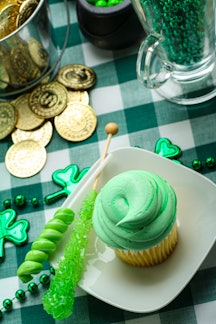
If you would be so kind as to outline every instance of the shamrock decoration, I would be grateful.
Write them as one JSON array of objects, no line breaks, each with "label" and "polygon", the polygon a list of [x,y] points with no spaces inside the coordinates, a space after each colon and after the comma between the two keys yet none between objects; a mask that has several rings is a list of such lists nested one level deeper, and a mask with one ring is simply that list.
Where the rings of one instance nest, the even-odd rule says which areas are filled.
[{"label": "shamrock decoration", "polygon": [[80,173],[77,164],[72,164],[63,169],[56,170],[53,174],[52,177],[53,182],[61,186],[63,189],[58,191],[58,192],[47,195],[44,199],[47,204],[51,203],[62,197],[68,196],[75,188],[78,183],[83,177],[87,172],[89,169],[89,167],[84,168]]},{"label": "shamrock decoration", "polygon": [[7,209],[5,210],[0,212],[0,261],[2,261],[4,257],[4,241],[10,241],[13,243],[17,245],[21,245],[25,243],[28,240],[27,231],[29,227],[29,222],[26,220],[21,220],[15,221],[16,215],[16,211],[12,209]]},{"label": "shamrock decoration", "polygon": [[[176,145],[172,144],[172,143],[169,139],[165,138],[160,138],[156,143],[154,152],[164,157],[172,159],[177,158],[182,154],[182,151],[180,147]],[[172,160],[174,161],[181,164],[181,162],[177,160]]]}]

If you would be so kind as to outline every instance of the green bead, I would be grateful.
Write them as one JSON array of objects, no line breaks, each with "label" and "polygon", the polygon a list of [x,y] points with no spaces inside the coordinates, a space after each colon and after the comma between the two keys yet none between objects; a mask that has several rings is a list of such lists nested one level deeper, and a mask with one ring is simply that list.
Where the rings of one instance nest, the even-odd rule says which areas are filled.
[{"label": "green bead", "polygon": [[34,197],[31,199],[31,202],[34,207],[38,207],[40,203],[39,202],[38,198]]},{"label": "green bead", "polygon": [[5,299],[3,302],[3,307],[7,310],[11,310],[13,306],[12,300],[10,299]]},{"label": "green bead", "polygon": [[202,168],[202,162],[200,160],[196,159],[195,158],[192,162],[192,168],[196,171],[200,171]]},{"label": "green bead", "polygon": [[6,209],[11,208],[12,204],[11,199],[7,199],[3,201],[3,204]]},{"label": "green bead", "polygon": [[48,285],[50,283],[50,279],[49,275],[46,274],[42,274],[39,279],[39,280],[42,285]]},{"label": "green bead", "polygon": [[30,283],[29,283],[28,287],[28,291],[32,294],[34,294],[38,292],[38,285],[36,283],[32,282]]},{"label": "green bead", "polygon": [[206,164],[208,168],[214,168],[216,164],[215,159],[212,157],[207,157],[205,161]]},{"label": "green bead", "polygon": [[26,199],[24,195],[20,194],[19,194],[15,196],[14,201],[14,202],[17,207],[24,207],[26,203]]},{"label": "green bead", "polygon": [[50,272],[50,274],[55,275],[55,269],[51,266],[49,270]]},{"label": "green bead", "polygon": [[22,289],[20,289],[15,292],[15,297],[20,301],[24,301],[26,297],[25,291]]}]

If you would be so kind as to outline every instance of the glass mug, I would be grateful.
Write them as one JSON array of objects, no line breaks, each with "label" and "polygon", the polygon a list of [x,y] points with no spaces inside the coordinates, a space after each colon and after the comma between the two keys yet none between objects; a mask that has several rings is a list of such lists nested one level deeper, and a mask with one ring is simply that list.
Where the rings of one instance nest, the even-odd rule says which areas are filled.
[{"label": "glass mug", "polygon": [[206,101],[212,98],[216,95],[216,77],[215,54],[215,0],[132,0],[132,3],[146,33],[147,37],[143,40],[138,53],[136,70],[138,79],[149,89],[154,89],[163,97],[168,100],[176,103],[189,105],[196,104]]},{"label": "glass mug", "polygon": [[62,14],[66,15],[67,27],[62,49],[59,47],[56,41],[52,19],[50,10],[48,0],[39,0],[36,7],[24,23],[8,35],[0,39],[0,100],[12,99],[18,95],[31,89],[38,84],[48,79],[51,80],[55,76],[68,41],[70,22],[67,0],[64,0],[64,12]]}]

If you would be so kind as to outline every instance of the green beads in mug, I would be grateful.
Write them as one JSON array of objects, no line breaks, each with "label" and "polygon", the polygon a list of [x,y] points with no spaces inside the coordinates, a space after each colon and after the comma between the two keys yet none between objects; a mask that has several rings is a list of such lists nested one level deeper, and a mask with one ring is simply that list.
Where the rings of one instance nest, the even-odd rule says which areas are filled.
[{"label": "green beads in mug", "polygon": [[201,61],[204,54],[205,28],[205,10],[206,0],[140,0],[140,3],[143,9],[150,32],[154,32],[164,38],[162,45],[167,55],[168,61],[177,64],[188,66]]}]

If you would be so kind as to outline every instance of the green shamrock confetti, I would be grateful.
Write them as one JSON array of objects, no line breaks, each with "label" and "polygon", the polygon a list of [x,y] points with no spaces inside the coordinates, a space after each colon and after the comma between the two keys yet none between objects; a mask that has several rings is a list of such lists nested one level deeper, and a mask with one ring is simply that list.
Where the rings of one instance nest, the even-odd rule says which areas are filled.
[{"label": "green shamrock confetti", "polygon": [[89,169],[89,167],[84,168],[80,173],[77,164],[72,164],[63,169],[56,170],[53,174],[52,177],[53,182],[62,187],[63,189],[51,194],[47,195],[44,199],[47,204],[50,204],[63,197],[67,197],[75,188],[78,183],[83,177],[87,172]]},{"label": "green shamrock confetti", "polygon": [[20,245],[25,244],[28,238],[27,231],[29,227],[29,222],[26,220],[21,220],[15,221],[16,215],[16,211],[12,209],[7,209],[5,210],[0,212],[0,260],[1,262],[4,258],[5,254],[4,247],[4,242],[6,241],[10,241],[16,245]]}]

